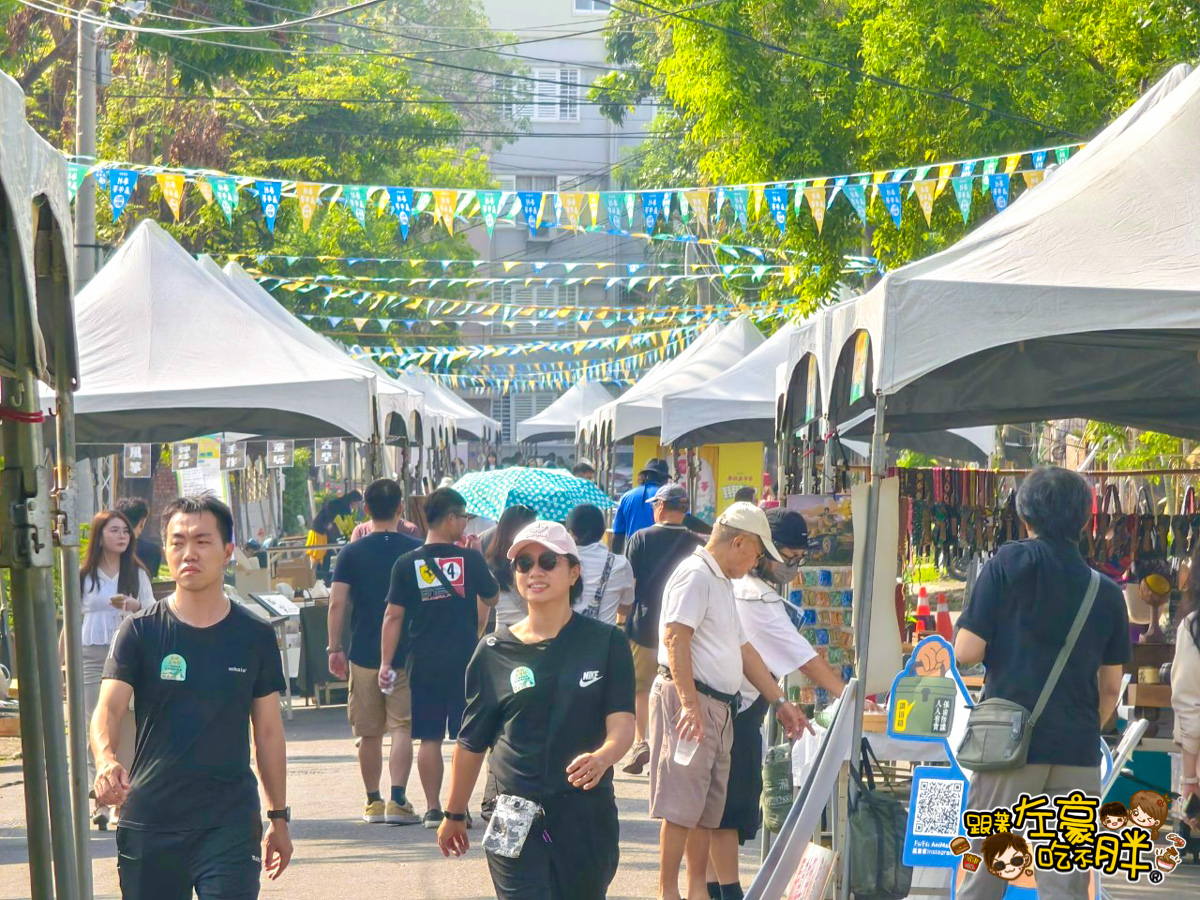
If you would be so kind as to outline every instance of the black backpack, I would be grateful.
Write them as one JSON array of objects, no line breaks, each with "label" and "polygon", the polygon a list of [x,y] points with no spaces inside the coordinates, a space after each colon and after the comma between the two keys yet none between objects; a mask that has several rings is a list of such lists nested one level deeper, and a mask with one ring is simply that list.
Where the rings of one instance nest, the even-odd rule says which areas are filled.
[{"label": "black backpack", "polygon": [[865,786],[861,775],[851,765],[851,774],[858,786],[858,794],[849,819],[850,888],[855,900],[902,900],[910,894],[913,868],[903,863],[903,849],[907,824],[907,811],[901,802],[875,789],[875,783],[868,756],[870,752],[868,742],[864,736],[860,769],[867,782]]}]

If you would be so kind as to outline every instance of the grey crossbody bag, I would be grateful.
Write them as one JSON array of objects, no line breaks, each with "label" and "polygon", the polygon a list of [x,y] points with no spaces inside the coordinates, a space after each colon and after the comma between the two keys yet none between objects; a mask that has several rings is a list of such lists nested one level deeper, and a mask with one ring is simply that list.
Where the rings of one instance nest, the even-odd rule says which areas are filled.
[{"label": "grey crossbody bag", "polygon": [[963,768],[978,772],[1001,771],[1025,766],[1033,730],[1055,687],[1093,605],[1100,583],[1100,574],[1093,569],[1087,591],[1064,644],[1057,657],[1032,713],[1016,702],[998,698],[985,699],[970,710],[965,734],[957,753],[957,761]]}]

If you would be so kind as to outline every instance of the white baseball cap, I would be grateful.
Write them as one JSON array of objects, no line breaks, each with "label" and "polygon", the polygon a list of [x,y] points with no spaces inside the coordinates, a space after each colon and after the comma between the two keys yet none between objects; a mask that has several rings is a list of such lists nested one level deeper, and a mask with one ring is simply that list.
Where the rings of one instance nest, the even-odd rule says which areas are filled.
[{"label": "white baseball cap", "polygon": [[785,562],[772,540],[770,525],[766,513],[754,504],[747,502],[734,502],[717,518],[717,523],[758,536],[761,540],[767,553],[778,562]]},{"label": "white baseball cap", "polygon": [[566,528],[560,523],[549,521],[536,521],[524,527],[516,536],[507,554],[508,560],[516,559],[522,549],[532,544],[538,544],[561,555],[570,555],[578,558],[579,554],[577,544]]}]

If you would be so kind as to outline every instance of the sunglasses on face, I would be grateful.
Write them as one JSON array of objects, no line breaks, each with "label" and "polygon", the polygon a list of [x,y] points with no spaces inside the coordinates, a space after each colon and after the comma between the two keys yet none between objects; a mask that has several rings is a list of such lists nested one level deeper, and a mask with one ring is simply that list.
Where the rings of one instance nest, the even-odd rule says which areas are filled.
[{"label": "sunglasses on face", "polygon": [[1017,853],[1010,859],[1006,861],[1002,859],[996,860],[1005,868],[1011,867],[1020,868],[1026,864],[1026,859],[1023,854]]},{"label": "sunglasses on face", "polygon": [[558,565],[561,556],[553,551],[546,551],[535,557],[529,554],[522,554],[517,556],[513,563],[515,569],[522,574],[528,574],[536,564],[538,568],[545,572],[553,571]]}]

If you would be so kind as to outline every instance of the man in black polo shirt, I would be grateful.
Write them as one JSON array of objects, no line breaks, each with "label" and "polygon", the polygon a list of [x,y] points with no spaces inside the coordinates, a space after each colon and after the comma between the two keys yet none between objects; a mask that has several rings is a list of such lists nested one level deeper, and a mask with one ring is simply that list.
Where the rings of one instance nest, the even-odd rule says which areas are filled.
[{"label": "man in black polo shirt", "polygon": [[498,601],[499,587],[480,551],[461,546],[469,517],[463,497],[451,488],[440,488],[429,495],[424,507],[429,529],[425,545],[400,557],[393,568],[383,625],[378,679],[381,690],[395,685],[398,675],[390,664],[403,632],[408,655],[407,666],[412,699],[412,738],[419,742],[417,766],[428,807],[422,822],[425,828],[438,829],[443,818],[440,795],[444,774],[442,743],[446,738],[457,739],[465,707],[465,672],[490,610]]},{"label": "man in black polo shirt", "polygon": [[[258,896],[260,872],[265,869],[272,881],[285,871],[292,854],[286,803],[286,748],[278,695],[285,687],[280,655],[272,627],[224,595],[223,572],[233,552],[231,510],[212,495],[179,498],[168,505],[163,516],[168,567],[178,586],[175,594],[131,616],[121,625],[106,663],[99,701],[92,721],[91,738],[97,769],[95,791],[99,802],[121,809],[117,836],[118,870],[124,900],[191,900],[193,889],[204,900],[252,900]],[[136,700],[137,742],[131,773],[117,761],[117,741],[132,698]],[[249,735],[252,724],[259,777],[268,801],[270,825],[262,845],[258,784],[251,769]]]},{"label": "man in black polo shirt", "polygon": [[686,491],[681,485],[668,483],[658,488],[652,500],[655,524],[634,534],[626,547],[625,554],[631,565],[635,581],[635,600],[626,620],[626,630],[631,643],[635,667],[636,735],[624,772],[640,775],[651,758],[647,739],[650,690],[658,671],[659,617],[665,585],[679,563],[704,543],[703,539],[683,525],[690,505]]},{"label": "man in black polo shirt", "polygon": [[[393,479],[379,479],[367,487],[363,498],[372,523],[372,530],[340,551],[334,565],[328,619],[328,669],[335,678],[349,681],[348,717],[358,744],[358,759],[367,797],[363,817],[365,822],[404,825],[419,823],[405,792],[413,761],[411,695],[404,667],[404,650],[399,646],[391,662],[398,675],[393,692],[384,695],[376,679],[380,664],[380,638],[392,568],[399,557],[421,546],[420,541],[398,532],[402,490]],[[380,790],[384,733],[392,736],[389,758],[390,796],[385,806]],[[346,605],[350,607],[349,651],[341,642]]]},{"label": "man in black polo shirt", "polygon": [[146,568],[152,580],[156,578],[161,567],[163,558],[163,548],[148,539],[143,535],[149,512],[146,502],[140,498],[123,498],[117,502],[115,509],[123,513],[130,522],[136,541],[136,555]]}]

